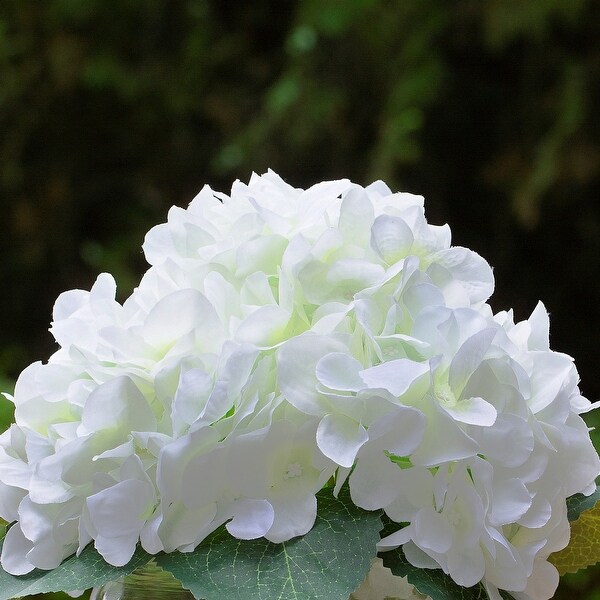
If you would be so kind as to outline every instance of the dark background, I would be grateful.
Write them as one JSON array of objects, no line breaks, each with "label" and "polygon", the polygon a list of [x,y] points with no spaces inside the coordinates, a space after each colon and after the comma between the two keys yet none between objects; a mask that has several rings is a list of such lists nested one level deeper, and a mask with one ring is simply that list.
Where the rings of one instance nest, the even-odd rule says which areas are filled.
[{"label": "dark background", "polygon": [[[271,168],[300,188],[324,179],[347,177],[363,185],[382,178],[394,189],[424,194],[429,222],[451,224],[454,244],[474,248],[494,266],[497,290],[490,302],[496,311],[513,307],[518,319],[526,318],[540,298],[551,313],[551,347],[576,357],[583,393],[593,400],[600,399],[597,352],[600,317],[600,55],[600,2],[589,0],[393,0],[256,0],[249,2],[226,0],[1,0],[0,5],[0,276],[0,382],[9,392],[17,375],[29,362],[48,357],[55,349],[48,329],[53,302],[61,291],[76,287],[89,289],[99,271],[113,272],[124,300],[146,268],[140,248],[146,230],[165,219],[169,205],[185,206],[204,183],[226,192],[234,181]],[[594,591],[597,571],[588,570],[562,584],[561,597],[600,598],[600,590]],[[2,406],[4,423],[10,418],[8,406]]]}]

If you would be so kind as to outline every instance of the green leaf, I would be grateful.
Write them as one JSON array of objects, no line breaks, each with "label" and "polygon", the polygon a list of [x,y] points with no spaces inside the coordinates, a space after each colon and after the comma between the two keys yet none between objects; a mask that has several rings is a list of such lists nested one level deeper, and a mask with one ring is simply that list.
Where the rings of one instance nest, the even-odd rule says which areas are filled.
[{"label": "green leaf", "polygon": [[333,497],[329,488],[318,493],[318,515],[313,529],[305,535],[281,544],[273,544],[263,539],[244,541],[233,538],[223,527],[214,533],[191,554],[174,553],[158,556],[155,562],[165,570],[170,572],[199,599],[212,600],[346,600],[364,579],[370,567],[371,560],[375,555],[381,527],[380,512],[368,512],[355,507],[346,488],[341,491],[338,499]]},{"label": "green leaf", "polygon": [[600,489],[598,488],[589,496],[577,494],[567,499],[567,510],[568,518],[571,522],[571,533],[568,546],[562,550],[550,555],[549,561],[555,565],[561,575],[568,573],[574,573],[582,569],[600,562]]},{"label": "green leaf", "polygon": [[16,597],[49,592],[83,590],[98,586],[128,574],[147,563],[152,557],[139,547],[131,560],[125,567],[114,567],[106,563],[93,546],[89,545],[78,557],[72,556],[68,558],[58,567],[50,571],[36,570],[29,574],[17,577],[10,575],[0,568],[0,600],[6,600]]},{"label": "green leaf", "polygon": [[580,494],[576,494],[567,499],[567,512],[569,521],[574,521],[578,519],[582,513],[594,507],[599,500],[600,502],[600,488],[596,487],[596,490],[591,495],[587,496]]},{"label": "green leaf", "polygon": [[600,562],[600,503],[595,507],[582,513],[579,518],[571,524],[571,536],[568,546],[562,550],[550,555],[549,561],[555,565],[561,575],[574,572]]}]

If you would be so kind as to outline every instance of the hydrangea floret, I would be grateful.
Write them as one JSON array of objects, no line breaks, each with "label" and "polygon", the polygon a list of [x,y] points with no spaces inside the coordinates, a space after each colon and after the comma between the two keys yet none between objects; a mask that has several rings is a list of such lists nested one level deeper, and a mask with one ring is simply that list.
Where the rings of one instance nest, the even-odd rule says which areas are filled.
[{"label": "hydrangea floret", "polygon": [[151,229],[142,246],[150,267],[125,303],[116,302],[116,281],[108,274],[100,275],[90,291],[74,290],[62,294],[55,304],[51,331],[59,347],[46,363],[36,362],[21,373],[12,396],[16,423],[0,436],[0,516],[11,524],[2,547],[1,566],[14,576],[54,568],[92,544],[109,565],[126,566],[139,546],[151,554],[193,551],[223,525],[234,538],[282,543],[310,532],[317,516],[317,494],[327,487],[333,496],[348,485],[352,503],[363,510],[385,512],[389,526],[377,549],[383,554],[400,546],[408,562],[417,568],[441,570],[460,586],[483,585],[492,600],[504,589],[520,599],[543,600],[552,597],[560,576],[547,557],[568,545],[567,497],[594,492],[600,463],[581,415],[593,407],[578,389],[578,375],[571,357],[549,349],[549,319],[541,302],[526,321],[515,322],[511,311],[494,314],[487,302],[495,287],[491,266],[471,249],[451,245],[450,228],[427,223],[422,196],[393,192],[381,181],[364,188],[347,180],[322,182],[306,190],[293,188],[271,171],[234,184],[229,196],[205,186],[186,209],[171,207],[167,222]]}]

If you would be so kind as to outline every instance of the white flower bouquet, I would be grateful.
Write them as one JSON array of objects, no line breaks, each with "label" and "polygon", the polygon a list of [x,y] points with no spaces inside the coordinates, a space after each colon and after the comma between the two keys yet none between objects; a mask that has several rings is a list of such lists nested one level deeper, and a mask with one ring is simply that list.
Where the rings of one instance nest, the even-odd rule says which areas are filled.
[{"label": "white flower bouquet", "polygon": [[549,350],[549,315],[540,303],[527,321],[515,323],[511,311],[494,314],[487,302],[495,282],[488,262],[469,249],[451,246],[450,228],[426,223],[422,196],[392,192],[382,181],[364,188],[345,180],[320,183],[304,191],[289,186],[273,172],[234,184],[230,197],[205,187],[185,210],[173,206],[166,222],[148,232],[143,248],[150,267],[130,297],[122,305],[115,300],[115,281],[102,273],[90,291],[71,290],[56,301],[51,331],[60,347],[47,363],[35,362],[20,374],[13,396],[16,423],[0,437],[0,516],[10,524],[1,553],[0,599],[42,591],[84,589],[130,571],[152,557],[201,599],[346,599],[364,578],[378,551],[385,564],[431,597],[507,597],[541,600],[552,597],[560,576],[548,557],[569,543],[568,497],[575,515],[594,504],[600,462],[581,415],[593,406],[578,390],[578,375],[571,357]]}]

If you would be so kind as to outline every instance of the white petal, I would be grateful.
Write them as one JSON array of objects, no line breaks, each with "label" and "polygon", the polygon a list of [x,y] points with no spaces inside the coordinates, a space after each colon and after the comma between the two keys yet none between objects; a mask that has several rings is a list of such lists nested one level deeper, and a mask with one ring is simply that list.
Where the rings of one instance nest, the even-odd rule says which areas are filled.
[{"label": "white petal", "polygon": [[24,536],[19,525],[15,524],[7,533],[3,541],[1,559],[2,567],[9,573],[13,575],[23,575],[32,571],[34,567],[27,559],[27,554],[33,548],[33,543]]},{"label": "white petal", "polygon": [[538,494],[534,497],[529,509],[526,514],[519,519],[519,525],[533,529],[542,527],[547,524],[552,516],[552,506],[549,501],[540,494]]},{"label": "white petal", "polygon": [[396,359],[398,360],[389,361],[361,371],[360,376],[369,388],[382,388],[387,390],[393,395],[397,397],[401,397],[414,385],[420,390],[423,384],[428,384],[430,376],[430,368],[428,362],[420,363],[412,361],[408,359]]},{"label": "white petal", "polygon": [[413,528],[409,526],[410,527],[405,527],[383,538],[377,543],[377,552],[384,552],[398,547],[403,545],[411,540],[413,532]]},{"label": "white petal", "polygon": [[500,526],[511,523],[516,523],[528,510],[532,503],[532,497],[524,483],[518,479],[512,478],[495,483],[492,498],[492,509],[489,517],[492,524],[496,526]]},{"label": "white petal", "polygon": [[411,248],[414,241],[413,233],[411,229],[402,218],[385,215],[381,215],[376,218],[372,228],[371,243],[372,248],[378,253],[387,264],[392,264],[407,256]]},{"label": "white petal", "polygon": [[402,298],[404,304],[409,311],[414,320],[424,307],[442,306],[445,304],[444,297],[440,289],[436,286],[430,283],[411,284],[404,292]]},{"label": "white petal", "polygon": [[370,230],[374,217],[374,213],[373,206],[368,196],[362,188],[357,186],[350,189],[344,196],[340,209],[340,215],[338,227],[344,236],[350,243],[362,246],[368,245],[369,240]]},{"label": "white petal", "polygon": [[240,299],[239,294],[233,285],[229,282],[218,271],[210,271],[204,279],[204,292],[208,300],[215,309],[222,323],[227,323],[232,316],[241,317]]},{"label": "white petal", "polygon": [[51,570],[59,566],[60,564],[67,555],[72,554],[73,550],[77,547],[76,543],[71,546],[64,546],[56,541],[51,536],[36,544],[27,555],[28,560],[39,569]]},{"label": "white petal", "polygon": [[333,492],[333,496],[337,498],[342,487],[348,478],[351,472],[351,468],[347,468],[339,467],[335,474],[335,486]]},{"label": "white petal", "polygon": [[344,415],[336,414],[329,414],[324,417],[319,424],[316,436],[317,445],[323,454],[338,464],[343,467],[351,467],[356,459],[356,455],[361,446],[368,440],[368,435],[364,427],[356,421]]},{"label": "white petal", "polygon": [[488,578],[488,572],[486,568],[486,579],[482,582],[484,586],[490,600],[503,600],[503,596],[500,595],[498,588],[489,582]]},{"label": "white petal", "polygon": [[432,260],[449,270],[455,280],[457,280],[467,292],[472,303],[475,303],[487,300],[492,294],[494,287],[494,277],[490,265],[480,256],[476,253],[466,248],[457,246],[444,250],[442,250],[433,255]]},{"label": "white petal", "polygon": [[178,433],[181,433],[182,428],[193,423],[199,416],[204,408],[213,386],[212,378],[202,369],[189,369],[181,374],[179,384],[173,401],[171,418],[172,418],[174,430]]},{"label": "white petal", "polygon": [[98,387],[89,397],[83,409],[81,420],[82,431],[80,435],[91,432],[118,427],[122,427],[130,431],[156,431],[156,419],[147,401],[135,384],[128,376],[121,376],[107,382]]},{"label": "white petal", "polygon": [[167,508],[163,508],[163,519],[158,528],[158,534],[166,552],[171,552],[182,547],[197,544],[200,532],[207,529],[210,531],[209,525],[212,523],[217,513],[217,504],[213,503],[193,509],[185,508],[181,502],[173,502]]},{"label": "white petal", "polygon": [[96,530],[102,536],[108,538],[130,536],[137,540],[142,527],[145,521],[142,516],[154,499],[152,490],[147,482],[136,480],[126,480],[93,495],[87,498],[87,504],[91,520]]},{"label": "white petal", "polygon": [[326,276],[327,283],[334,286],[343,288],[344,292],[347,297],[382,280],[385,273],[384,268],[365,259],[352,258],[337,260],[328,270]]},{"label": "white petal", "polygon": [[75,289],[61,293],[58,297],[53,308],[53,316],[54,326],[58,322],[68,319],[84,306],[85,306],[89,299],[89,292],[79,289]]},{"label": "white petal", "polygon": [[362,369],[362,365],[355,359],[347,354],[339,353],[331,353],[324,356],[316,365],[316,375],[321,384],[331,389],[337,390],[356,391],[363,389],[365,385],[359,374]]},{"label": "white petal", "polygon": [[290,318],[290,313],[276,305],[269,305],[261,307],[241,322],[235,334],[235,338],[238,342],[254,344],[258,347],[265,348],[274,346],[284,339],[284,333]]},{"label": "white petal", "polygon": [[158,534],[158,529],[160,525],[162,518],[160,510],[156,510],[152,518],[147,521],[140,533],[140,542],[144,550],[151,554],[156,554],[164,550],[164,546],[162,543]]},{"label": "white petal", "polygon": [[533,361],[533,371],[531,375],[531,398],[528,403],[531,410],[534,414],[542,410],[554,401],[569,375],[574,368],[572,361],[568,356],[554,352],[531,352],[530,355]]},{"label": "white petal", "polygon": [[102,556],[106,562],[114,566],[118,567],[126,565],[131,559],[136,549],[137,539],[127,535],[122,537],[112,537],[106,538],[102,536],[96,537],[94,544],[95,548]]},{"label": "white petal", "polygon": [[365,189],[372,200],[376,199],[381,202],[382,198],[390,196],[393,193],[387,184],[381,180],[377,180],[365,187]]},{"label": "white petal", "polygon": [[[18,519],[18,507],[26,493],[25,489],[21,489],[0,483],[0,518],[1,518],[10,523]],[[5,468],[3,464],[1,468]]]},{"label": "white petal", "polygon": [[281,263],[281,258],[289,240],[282,236],[278,235],[259,236],[243,243],[238,246],[236,254],[236,277],[242,279],[255,272],[261,271],[271,276],[277,272],[277,268]]},{"label": "white petal", "polygon": [[135,445],[133,441],[133,436],[129,436],[131,437],[124,443],[109,449],[93,457],[92,460],[95,461],[104,459],[115,458],[120,459],[130,457],[135,455]]},{"label": "white petal", "polygon": [[[488,528],[490,535],[494,542],[494,548],[492,553],[494,557],[494,561],[487,561],[486,570],[486,576],[493,584],[501,589],[520,591],[524,590],[527,584],[527,578],[532,574],[534,555],[540,548],[539,544],[528,544],[525,548],[521,544],[519,549],[506,540],[505,536],[494,528]],[[512,594],[517,598],[523,595]]]},{"label": "white petal", "polygon": [[[411,456],[411,461],[415,464],[426,466],[434,466],[442,463],[470,457],[476,455],[479,450],[479,446],[473,439],[463,432],[453,419],[440,408],[427,403],[421,407],[427,420],[427,424],[422,442],[417,449]],[[442,439],[444,444],[439,444]]]},{"label": "white petal", "polygon": [[440,568],[440,565],[424,551],[420,548],[412,541],[408,541],[403,547],[404,553],[408,562],[417,567],[427,569],[433,569]]},{"label": "white petal", "polygon": [[234,506],[234,515],[232,520],[225,525],[230,534],[239,539],[249,540],[258,538],[264,536],[273,525],[274,517],[274,511],[272,506],[267,500],[251,499],[243,499],[236,502]]},{"label": "white petal", "polygon": [[333,352],[342,352],[346,350],[345,346],[335,339],[329,336],[317,336],[309,334],[304,334],[291,339],[280,347],[277,355],[278,361],[278,383],[287,401],[301,411],[308,414],[319,415],[325,414],[324,401],[316,389],[317,381],[315,372],[318,361],[327,354]]},{"label": "white petal", "polygon": [[451,576],[455,582],[464,587],[471,587],[480,581],[484,575],[485,571],[485,562],[481,548],[476,547],[474,548],[462,548],[448,553],[448,568]]},{"label": "white petal", "polygon": [[545,560],[541,560],[536,561],[532,575],[527,581],[527,586],[524,592],[528,598],[534,598],[537,600],[548,600],[554,596],[559,583],[559,573],[555,566]]},{"label": "white petal", "polygon": [[477,333],[468,338],[459,348],[450,365],[449,372],[449,383],[452,390],[457,398],[461,395],[470,377],[481,363],[491,344],[496,334],[496,329],[488,328]]},{"label": "white petal", "polygon": [[[530,456],[534,448],[534,436],[526,421],[520,417],[506,413],[500,413],[493,426],[479,432],[474,432],[473,435],[481,445],[481,454],[505,467],[513,468],[521,466]],[[511,451],[507,452],[508,447]]]},{"label": "white petal", "polygon": [[316,518],[317,508],[317,503],[315,495],[299,496],[276,498],[271,497],[270,500],[275,512],[275,518],[272,526],[265,536],[265,538],[274,543],[281,543],[297,536],[306,534],[313,526]]},{"label": "white petal", "polygon": [[536,306],[528,320],[530,328],[530,333],[528,343],[528,349],[531,350],[549,351],[549,316],[544,304],[540,301]]},{"label": "white petal", "polygon": [[228,393],[226,382],[219,381],[214,387],[207,401],[206,406],[200,415],[201,421],[207,424],[211,424],[216,422],[220,419],[224,417],[233,404]]},{"label": "white petal", "polygon": [[239,296],[242,305],[254,306],[275,305],[276,301],[267,276],[264,272],[258,271],[249,276],[244,282],[241,288]]},{"label": "white petal", "polygon": [[186,435],[163,447],[160,452],[157,467],[156,483],[164,502],[169,502],[180,494],[181,487],[186,484],[199,485],[196,480],[183,478],[184,471],[192,458],[208,453],[214,449],[219,439],[217,432],[212,427],[204,427]]},{"label": "white petal", "polygon": [[370,440],[376,440],[376,446],[398,456],[406,456],[413,452],[421,442],[426,423],[425,415],[415,408],[399,406],[392,411],[373,422],[370,426],[368,431]]},{"label": "white petal", "polygon": [[454,406],[441,405],[444,410],[456,420],[464,423],[487,427],[491,426],[495,423],[497,416],[497,411],[490,403],[479,397],[473,397],[458,401]]},{"label": "white petal", "polygon": [[158,302],[149,313],[145,321],[143,331],[145,340],[153,346],[161,349],[174,343],[186,334],[201,326],[202,336],[201,343],[203,347],[207,349],[219,346],[223,333],[223,329],[216,312],[214,308],[203,294],[193,289],[182,289],[167,296]]},{"label": "white petal", "polygon": [[393,502],[399,493],[401,486],[399,475],[400,469],[382,452],[365,452],[359,454],[357,462],[349,481],[352,500],[358,506],[366,510],[374,510],[384,508]]},{"label": "white petal", "polygon": [[381,333],[383,329],[385,321],[385,316],[381,309],[376,301],[370,298],[360,298],[355,300],[354,305],[354,312],[358,321],[361,325],[369,334],[374,335]]},{"label": "white petal", "polygon": [[424,508],[418,512],[413,523],[414,531],[413,541],[420,547],[425,550],[430,550],[437,553],[445,553],[451,548],[452,542],[452,530],[446,519],[432,508]]},{"label": "white petal", "polygon": [[223,368],[219,378],[227,382],[227,386],[228,394],[232,397],[236,397],[240,394],[242,389],[248,382],[260,351],[249,344],[245,344],[236,347],[228,358]]}]

